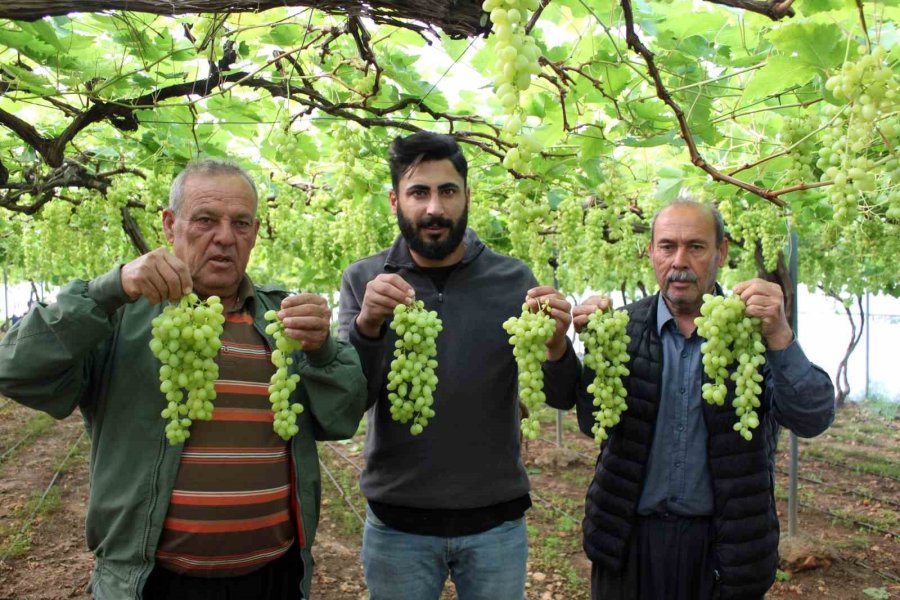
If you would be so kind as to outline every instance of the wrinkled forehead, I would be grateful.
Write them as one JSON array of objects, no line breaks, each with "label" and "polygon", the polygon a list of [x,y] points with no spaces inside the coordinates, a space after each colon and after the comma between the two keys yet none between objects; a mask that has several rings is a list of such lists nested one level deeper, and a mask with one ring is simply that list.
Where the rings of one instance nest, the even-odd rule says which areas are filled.
[{"label": "wrinkled forehead", "polygon": [[658,215],[653,224],[652,238],[657,242],[664,240],[679,241],[710,241],[715,242],[716,236],[716,222],[710,211],[705,210],[701,207],[693,205],[676,205],[664,208]]},{"label": "wrinkled forehead", "polygon": [[211,175],[199,174],[193,174],[184,182],[183,210],[189,214],[193,214],[201,212],[218,215],[243,216],[254,216],[256,212],[257,200],[250,185],[240,175],[224,174]]}]

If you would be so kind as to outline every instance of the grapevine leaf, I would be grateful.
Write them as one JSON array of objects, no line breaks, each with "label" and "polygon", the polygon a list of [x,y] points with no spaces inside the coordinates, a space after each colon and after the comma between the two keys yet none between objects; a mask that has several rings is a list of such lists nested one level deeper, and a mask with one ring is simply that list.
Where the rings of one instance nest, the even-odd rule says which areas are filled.
[{"label": "grapevine leaf", "polygon": [[744,102],[751,102],[789,88],[805,85],[815,77],[818,71],[814,66],[799,61],[793,58],[782,55],[773,55],[768,60],[765,66],[754,72],[744,91]]}]

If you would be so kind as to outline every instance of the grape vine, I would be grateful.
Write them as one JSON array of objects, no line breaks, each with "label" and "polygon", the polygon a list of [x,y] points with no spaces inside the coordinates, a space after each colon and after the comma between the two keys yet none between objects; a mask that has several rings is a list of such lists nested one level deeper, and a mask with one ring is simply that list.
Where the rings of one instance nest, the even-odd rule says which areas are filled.
[{"label": "grape vine", "polygon": [[503,126],[503,134],[515,144],[507,152],[503,160],[503,167],[520,172],[525,171],[535,154],[541,150],[542,144],[534,135],[525,131],[526,119],[520,104],[520,94],[530,87],[532,77],[542,72],[539,62],[541,51],[534,39],[526,30],[529,14],[538,8],[539,0],[484,0],[482,7],[490,16],[494,34],[495,51],[498,59],[495,77],[495,92],[506,117]]}]

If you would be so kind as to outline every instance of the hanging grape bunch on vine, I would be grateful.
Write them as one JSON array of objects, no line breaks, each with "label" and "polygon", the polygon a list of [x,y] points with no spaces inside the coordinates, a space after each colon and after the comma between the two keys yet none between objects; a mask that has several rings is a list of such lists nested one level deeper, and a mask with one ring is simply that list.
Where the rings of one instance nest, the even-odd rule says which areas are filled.
[{"label": "hanging grape bunch on vine", "polygon": [[503,167],[521,172],[526,170],[529,162],[541,148],[541,144],[534,136],[523,131],[525,115],[520,106],[520,94],[529,88],[532,77],[538,75],[541,70],[538,60],[541,52],[535,41],[526,30],[529,14],[538,8],[539,0],[485,0],[481,7],[489,14],[493,26],[496,55],[498,59],[494,81],[496,94],[505,115],[505,121],[502,128],[504,135],[515,145],[507,153],[503,160]]}]

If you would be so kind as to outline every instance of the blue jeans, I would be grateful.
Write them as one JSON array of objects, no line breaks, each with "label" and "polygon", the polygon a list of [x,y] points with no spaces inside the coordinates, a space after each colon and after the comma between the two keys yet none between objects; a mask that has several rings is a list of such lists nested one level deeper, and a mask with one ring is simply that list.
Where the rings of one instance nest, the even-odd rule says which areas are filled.
[{"label": "blue jeans", "polygon": [[362,559],[370,600],[439,600],[448,574],[455,585],[459,600],[523,600],[528,549],[525,517],[507,522],[483,533],[457,537],[442,537],[411,534],[392,529],[380,520],[368,509],[363,538]]}]

